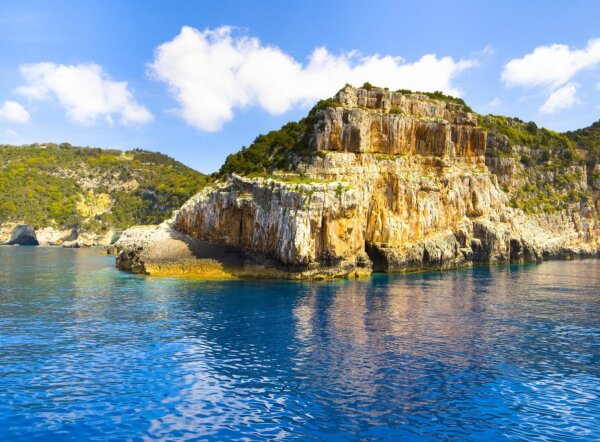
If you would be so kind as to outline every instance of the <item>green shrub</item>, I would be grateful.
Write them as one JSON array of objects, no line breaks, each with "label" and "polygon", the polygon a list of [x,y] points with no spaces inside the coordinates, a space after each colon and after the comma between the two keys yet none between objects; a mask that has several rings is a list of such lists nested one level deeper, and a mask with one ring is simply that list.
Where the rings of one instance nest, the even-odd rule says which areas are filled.
[{"label": "green shrub", "polygon": [[337,107],[341,107],[344,105],[338,101],[333,98],[329,98],[327,99],[321,100],[317,103],[313,109],[316,110],[324,109],[329,107],[333,107],[333,108]]},{"label": "green shrub", "polygon": [[528,167],[532,165],[533,163],[532,158],[527,155],[522,155],[520,159],[520,161],[524,166]]},{"label": "green shrub", "polygon": [[545,163],[549,161],[551,157],[550,151],[546,149],[542,151],[540,157],[540,161]]},{"label": "green shrub", "polygon": [[535,122],[531,121],[526,124],[525,128],[529,133],[533,134],[537,133],[538,129],[538,128]]},{"label": "green shrub", "polygon": [[[533,123],[523,123],[520,119],[490,114],[491,115],[478,115],[478,124],[489,132],[506,137],[510,145],[522,145],[534,148],[546,147],[552,149],[569,149],[573,147],[573,142],[565,135],[543,128],[539,128]],[[532,129],[536,127],[535,131]]]},{"label": "green shrub", "polygon": [[371,83],[367,82],[365,82],[364,84],[363,82],[362,88],[367,90],[369,91],[373,89],[374,87]]},{"label": "green shrub", "polygon": [[273,170],[290,170],[293,155],[305,156],[316,153],[309,147],[309,137],[315,123],[316,112],[322,109],[343,106],[339,102],[332,98],[321,100],[311,109],[306,117],[297,122],[290,122],[279,129],[257,137],[249,147],[244,146],[240,151],[228,156],[216,176],[219,177],[225,174],[235,173],[245,175],[260,173],[270,174]]}]

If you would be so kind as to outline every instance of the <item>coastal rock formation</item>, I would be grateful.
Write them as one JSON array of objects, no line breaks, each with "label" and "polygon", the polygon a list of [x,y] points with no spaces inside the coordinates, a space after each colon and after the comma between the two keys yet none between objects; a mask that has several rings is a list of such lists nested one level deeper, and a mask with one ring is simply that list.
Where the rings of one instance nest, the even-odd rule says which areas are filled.
[{"label": "coastal rock formation", "polygon": [[208,279],[222,279],[246,277],[259,278],[304,279],[317,279],[338,277],[352,275],[359,276],[370,272],[370,266],[366,261],[361,269],[357,264],[356,258],[325,269],[321,264],[305,265],[287,265],[271,257],[225,244],[217,244],[191,237],[174,229],[170,221],[157,226],[137,226],[126,230],[115,244],[118,251],[115,263],[119,269],[137,273],[166,276],[178,276]]},{"label": "coastal rock formation", "polygon": [[83,232],[76,229],[60,229],[52,227],[45,227],[41,229],[35,229],[29,225],[13,223],[8,223],[0,226],[0,245],[28,245],[51,246],[61,246],[71,248],[75,248],[97,246],[108,246],[114,244],[118,239],[122,232],[114,229],[109,229],[106,233]]},{"label": "coastal rock formation", "polygon": [[17,225],[11,233],[10,239],[8,244],[11,245],[36,246],[40,244],[37,239],[35,230],[31,226],[27,225]]},{"label": "coastal rock formation", "polygon": [[426,96],[416,94],[411,95],[382,91],[376,94],[363,89],[344,88],[335,98],[345,106],[327,108],[320,111],[317,117],[317,127],[313,135],[313,144],[317,151],[338,151],[360,153],[375,153],[395,155],[415,155],[436,157],[467,158],[482,156],[485,150],[486,132],[477,126],[476,114],[464,111],[460,105],[428,101]]},{"label": "coastal rock formation", "polygon": [[46,227],[36,231],[36,235],[41,246],[60,245],[67,241],[72,241],[78,238],[78,231],[75,229],[56,229],[52,227]]},{"label": "coastal rock formation", "polygon": [[[275,172],[269,177],[245,177],[232,174],[208,186],[184,205],[168,223],[154,229],[149,237],[138,230],[129,230],[117,244],[122,250],[117,261],[120,267],[150,274],[177,274],[161,271],[161,262],[178,262],[177,252],[164,259],[155,250],[170,249],[172,242],[160,242],[177,232],[177,241],[197,241],[234,250],[240,255],[231,276],[274,276],[292,278],[312,278],[366,274],[372,271],[407,271],[425,269],[444,269],[480,263],[535,262],[550,258],[566,258],[597,255],[599,251],[597,210],[593,203],[582,199],[552,213],[529,214],[511,204],[511,189],[521,189],[527,180],[521,163],[499,159],[486,161],[487,131],[479,125],[477,116],[460,104],[431,98],[425,95],[398,93],[380,89],[358,89],[347,86],[338,93],[332,105],[317,110],[308,134],[310,155],[290,155],[291,168],[286,172]],[[194,257],[184,253],[181,259],[187,269],[194,268]],[[209,253],[198,260],[197,276],[202,276],[202,260],[210,258]],[[579,190],[586,190],[588,185],[585,176],[578,180]],[[544,175],[535,179],[551,181],[557,177]]]},{"label": "coastal rock formation", "polygon": [[62,244],[63,247],[70,248],[79,248],[95,246],[99,246],[106,247],[114,244],[119,238],[122,233],[122,231],[114,229],[108,229],[105,233],[85,232],[77,232],[77,236],[69,240],[65,240]]}]

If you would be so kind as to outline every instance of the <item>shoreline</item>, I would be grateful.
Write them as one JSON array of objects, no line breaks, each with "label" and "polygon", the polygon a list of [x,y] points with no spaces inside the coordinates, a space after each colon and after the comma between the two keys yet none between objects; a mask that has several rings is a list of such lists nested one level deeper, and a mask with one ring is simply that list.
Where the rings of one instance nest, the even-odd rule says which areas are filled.
[{"label": "shoreline", "polygon": [[[563,258],[555,257],[546,258],[541,261],[517,262],[475,263],[467,265],[443,268],[428,268],[387,271],[381,271],[363,272],[357,275],[344,275],[320,278],[280,277],[283,272],[267,271],[261,274],[257,273],[253,274],[248,270],[238,270],[238,275],[234,275],[225,271],[221,274],[217,272],[212,273],[206,273],[201,276],[192,272],[155,272],[143,273],[126,270],[117,267],[117,271],[155,279],[177,279],[202,282],[231,281],[272,281],[306,283],[323,283],[347,280],[362,280],[374,277],[389,276],[403,276],[425,274],[437,274],[455,271],[465,271],[473,269],[491,268],[496,269],[514,267],[534,266],[555,262],[588,261],[600,260],[600,254],[592,255],[567,256]],[[9,246],[5,244],[0,245],[0,249],[12,247],[34,250],[40,249],[45,250],[85,250],[96,251],[98,255],[114,255],[114,253],[108,253],[105,246],[73,247],[64,247],[57,245],[30,246],[14,245]]]}]

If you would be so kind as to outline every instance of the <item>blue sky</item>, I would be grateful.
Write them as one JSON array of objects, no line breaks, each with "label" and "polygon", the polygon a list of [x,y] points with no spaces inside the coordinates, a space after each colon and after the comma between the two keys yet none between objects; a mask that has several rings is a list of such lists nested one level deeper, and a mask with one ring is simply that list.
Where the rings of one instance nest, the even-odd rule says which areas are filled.
[{"label": "blue sky", "polygon": [[126,149],[137,147],[164,152],[203,172],[216,171],[228,154],[251,142],[255,136],[303,116],[318,97],[330,96],[345,83],[366,81],[393,88],[441,89],[461,96],[478,112],[510,115],[533,121],[555,130],[568,130],[586,126],[600,118],[600,7],[600,2],[499,1],[495,2],[357,2],[349,1],[257,2],[59,1],[1,1],[0,9],[0,143],[18,144],[49,141]]}]

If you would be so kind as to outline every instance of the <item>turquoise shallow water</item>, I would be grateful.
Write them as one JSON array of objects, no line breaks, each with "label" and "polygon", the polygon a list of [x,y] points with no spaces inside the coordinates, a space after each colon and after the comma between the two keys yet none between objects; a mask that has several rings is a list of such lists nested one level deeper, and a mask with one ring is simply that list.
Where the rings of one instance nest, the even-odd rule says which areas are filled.
[{"label": "turquoise shallow water", "polygon": [[600,261],[592,260],[404,275],[376,275],[369,279],[315,283],[268,281],[205,282],[141,277],[119,272],[113,268],[114,258],[91,250],[0,247],[0,440],[137,440],[141,439],[200,440],[276,439],[323,440],[596,440],[600,439]]}]

